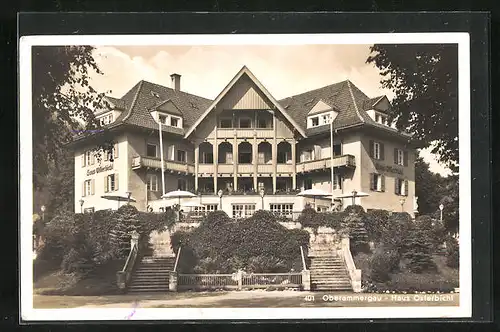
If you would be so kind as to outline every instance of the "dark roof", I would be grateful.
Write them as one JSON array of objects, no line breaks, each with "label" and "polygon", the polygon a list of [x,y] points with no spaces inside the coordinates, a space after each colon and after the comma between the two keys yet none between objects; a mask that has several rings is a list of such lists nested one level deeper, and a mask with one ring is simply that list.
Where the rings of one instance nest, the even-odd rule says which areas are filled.
[{"label": "dark roof", "polygon": [[[126,111],[121,114],[116,121],[147,128],[158,129],[158,124],[153,118],[150,113],[157,107],[163,105],[167,101],[171,101],[180,112],[183,118],[183,123],[185,128],[190,127],[205,110],[211,104],[211,100],[190,94],[185,92],[179,91],[156,84],[145,81],[141,81],[121,98],[125,103],[126,107]],[[165,131],[181,135],[184,135],[184,129],[165,126],[161,128]]]},{"label": "dark roof", "polygon": [[[334,123],[335,130],[358,125],[368,125],[397,133],[397,130],[377,123],[370,118],[366,111],[377,101],[385,96],[370,98],[348,80],[337,83],[286,98],[279,101],[290,117],[305,131],[307,136],[319,134],[329,130],[329,125],[306,129],[307,117],[310,110],[321,100],[339,112]],[[170,101],[174,104],[179,113],[183,118],[183,129],[166,126],[162,127],[164,131],[182,135],[192,126],[211,104],[211,100],[142,80],[120,98],[108,97],[111,102],[124,111],[111,126],[115,126],[124,123],[152,129],[158,129],[158,124],[149,113],[156,108],[160,110]]]},{"label": "dark roof", "polygon": [[114,104],[116,109],[123,110],[125,110],[125,104],[124,100],[116,98],[109,96],[104,97],[110,102]]}]

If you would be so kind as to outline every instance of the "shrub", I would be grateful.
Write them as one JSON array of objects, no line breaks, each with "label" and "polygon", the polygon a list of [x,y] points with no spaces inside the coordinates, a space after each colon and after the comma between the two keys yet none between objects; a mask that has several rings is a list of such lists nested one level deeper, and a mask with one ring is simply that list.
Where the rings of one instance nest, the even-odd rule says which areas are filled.
[{"label": "shrub", "polygon": [[446,265],[451,268],[458,268],[459,266],[459,246],[458,241],[454,238],[450,236],[447,240],[446,243]]},{"label": "shrub", "polygon": [[342,221],[346,214],[343,212],[327,212],[319,213],[311,208],[305,208],[302,212],[297,221],[304,227],[309,227],[315,230],[320,227],[328,227],[336,230],[340,230]]},{"label": "shrub", "polygon": [[348,235],[350,239],[350,249],[354,255],[359,252],[369,252],[368,236],[364,224],[364,216],[353,212],[350,212],[344,219],[342,226],[342,234]]},{"label": "shrub", "polygon": [[406,242],[409,231],[411,227],[411,220],[410,216],[406,213],[392,213],[389,217],[386,227],[382,228],[382,233],[380,241],[386,249],[390,249],[397,250],[399,254],[403,254],[407,249]]},{"label": "shrub", "polygon": [[383,234],[385,230],[388,226],[389,220],[389,213],[387,210],[376,209],[367,211],[366,216],[366,220],[365,227],[367,231],[369,240],[376,242],[380,242]]},{"label": "shrub", "polygon": [[275,216],[268,211],[258,211],[250,218],[233,221],[224,213],[209,213],[201,223],[199,227],[188,233],[176,232],[171,237],[172,247],[176,250],[182,243],[182,250],[180,260],[183,264],[188,260],[191,266],[183,265],[184,270],[194,269],[206,272],[220,272],[231,273],[239,269],[265,269],[273,272],[288,271],[295,266],[300,256],[300,246],[309,244],[309,235],[307,231],[295,229],[289,230],[277,222]]},{"label": "shrub", "polygon": [[70,213],[61,213],[55,217],[48,223],[46,224],[45,233],[45,239],[44,244],[39,253],[38,259],[50,261],[54,261],[60,264],[66,253],[68,253],[72,246],[73,239],[72,238],[76,232],[76,228],[74,214]]},{"label": "shrub", "polygon": [[403,257],[409,260],[407,265],[411,272],[418,273],[436,271],[437,267],[432,258],[432,253],[433,245],[430,239],[426,236],[427,234],[426,230],[422,229],[415,225],[416,226],[411,228],[407,240],[407,244],[405,253]]},{"label": "shrub", "polygon": [[358,205],[348,205],[344,210],[344,212],[348,215],[352,213],[359,215],[364,215],[365,213],[365,211],[362,206]]},{"label": "shrub", "polygon": [[137,231],[139,228],[140,219],[139,214],[137,210],[134,206],[130,205],[124,205],[119,208],[114,214],[114,224],[111,230],[110,235],[110,243],[118,259],[126,258],[130,249],[130,233],[135,230]]},{"label": "shrub", "polygon": [[370,274],[373,281],[380,282],[385,282],[390,280],[390,274],[398,269],[400,261],[400,256],[397,251],[392,249],[380,248],[375,252],[371,258],[370,263]]}]

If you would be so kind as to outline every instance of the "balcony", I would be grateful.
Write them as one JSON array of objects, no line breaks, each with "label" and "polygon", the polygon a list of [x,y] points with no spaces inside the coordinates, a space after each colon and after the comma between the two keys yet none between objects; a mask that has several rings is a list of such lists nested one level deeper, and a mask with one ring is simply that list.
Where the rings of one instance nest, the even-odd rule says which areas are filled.
[{"label": "balcony", "polygon": [[260,138],[266,138],[270,139],[273,138],[274,130],[269,128],[247,128],[243,129],[237,128],[227,128],[229,129],[223,128],[225,129],[217,129],[217,138],[233,138],[235,134],[239,138],[251,138],[255,137]]},{"label": "balcony", "polygon": [[291,175],[294,171],[294,166],[291,164],[277,164],[277,173],[280,174],[289,174]]},{"label": "balcony", "polygon": [[263,174],[263,173],[272,174],[273,172],[273,165],[271,164],[260,164],[256,167],[258,167],[258,173]]},{"label": "balcony", "polygon": [[[297,173],[301,173],[315,171],[330,169],[331,167],[331,158],[323,158],[325,159],[314,160],[303,162],[297,164]],[[333,160],[333,167],[348,167],[353,168],[356,166],[355,161],[355,157],[351,155],[344,155],[340,156],[335,156]]]},{"label": "balcony", "polygon": [[234,164],[218,164],[218,174],[222,174],[230,176],[232,176],[234,172]]},{"label": "balcony", "polygon": [[212,164],[198,164],[198,176],[213,176],[213,174],[215,170],[215,166]]},{"label": "balcony", "polygon": [[237,173],[240,174],[245,174],[254,173],[254,165],[252,164],[239,164]]},{"label": "balcony", "polygon": [[[137,156],[132,158],[132,169],[138,169],[143,167],[148,168],[152,168],[161,170],[161,160],[158,158]],[[166,171],[188,174],[194,174],[194,165],[175,161],[167,160],[166,162],[164,159],[164,168]]]}]

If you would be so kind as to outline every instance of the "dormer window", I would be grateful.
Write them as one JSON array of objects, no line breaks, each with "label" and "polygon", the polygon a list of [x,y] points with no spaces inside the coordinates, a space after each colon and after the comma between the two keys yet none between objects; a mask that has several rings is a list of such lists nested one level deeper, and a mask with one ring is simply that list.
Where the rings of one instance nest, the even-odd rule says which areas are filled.
[{"label": "dormer window", "polygon": [[159,122],[166,125],[167,123],[167,116],[163,115],[159,115],[158,120],[159,118]]},{"label": "dormer window", "polygon": [[170,125],[174,127],[179,127],[179,118],[171,117],[170,120]]},{"label": "dormer window", "polygon": [[311,123],[311,127],[314,127],[319,126],[319,117],[315,116],[317,117],[311,117],[310,119]]},{"label": "dormer window", "polygon": [[182,119],[181,117],[165,113],[161,113],[157,111],[153,112],[152,111],[152,115],[158,123],[161,123],[162,125],[174,127],[178,128],[182,128]]},{"label": "dormer window", "polygon": [[99,118],[100,124],[102,126],[108,125],[109,124],[113,122],[113,113],[109,113]]},{"label": "dormer window", "polygon": [[380,113],[376,112],[375,111],[373,118],[375,122],[384,125],[389,125],[388,116],[385,114]]}]

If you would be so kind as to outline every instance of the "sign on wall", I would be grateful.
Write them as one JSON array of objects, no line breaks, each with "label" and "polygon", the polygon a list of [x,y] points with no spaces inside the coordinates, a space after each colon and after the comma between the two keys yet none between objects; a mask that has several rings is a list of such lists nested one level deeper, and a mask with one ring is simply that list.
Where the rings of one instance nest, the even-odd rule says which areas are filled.
[{"label": "sign on wall", "polygon": [[384,165],[379,163],[375,163],[375,169],[383,171],[403,175],[403,170],[400,168],[389,165]]},{"label": "sign on wall", "polygon": [[87,170],[87,176],[88,176],[103,172],[113,170],[113,164],[109,164],[105,166],[101,166],[91,170]]}]

